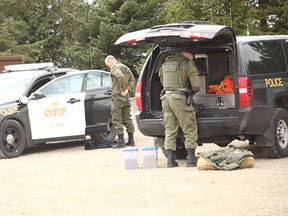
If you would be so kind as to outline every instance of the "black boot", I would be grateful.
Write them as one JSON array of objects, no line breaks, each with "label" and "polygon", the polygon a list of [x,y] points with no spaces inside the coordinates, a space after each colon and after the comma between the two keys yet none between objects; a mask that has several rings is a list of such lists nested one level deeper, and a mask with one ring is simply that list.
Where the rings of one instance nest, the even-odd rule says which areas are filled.
[{"label": "black boot", "polygon": [[133,147],[135,146],[135,144],[133,134],[134,133],[128,133],[128,142],[125,144]]},{"label": "black boot", "polygon": [[168,168],[170,168],[177,167],[178,165],[178,164],[175,160],[175,158],[173,150],[169,149],[166,150],[167,156],[167,164]]},{"label": "black boot", "polygon": [[197,161],[195,155],[195,149],[191,148],[189,148],[187,149],[188,155],[188,157],[186,165],[188,167],[195,167],[197,165]]},{"label": "black boot", "polygon": [[124,139],[124,135],[122,134],[117,134],[118,138],[118,140],[113,144],[111,148],[121,148],[126,147],[125,140]]}]

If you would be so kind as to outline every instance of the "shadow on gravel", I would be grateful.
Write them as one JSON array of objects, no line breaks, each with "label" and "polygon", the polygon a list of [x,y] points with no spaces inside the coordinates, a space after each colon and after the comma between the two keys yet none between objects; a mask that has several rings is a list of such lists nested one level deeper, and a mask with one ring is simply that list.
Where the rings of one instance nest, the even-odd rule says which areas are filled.
[{"label": "shadow on gravel", "polygon": [[40,145],[29,147],[25,149],[22,155],[27,155],[35,153],[43,153],[53,151],[61,150],[78,147],[83,147],[83,151],[84,149],[84,145],[86,141],[86,140],[80,140],[75,141],[59,142],[55,142],[47,144]]}]

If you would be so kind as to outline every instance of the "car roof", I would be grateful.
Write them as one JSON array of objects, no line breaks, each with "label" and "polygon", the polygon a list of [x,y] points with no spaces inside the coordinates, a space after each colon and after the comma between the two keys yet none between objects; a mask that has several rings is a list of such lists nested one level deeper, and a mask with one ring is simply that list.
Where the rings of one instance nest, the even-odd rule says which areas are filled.
[{"label": "car roof", "polygon": [[85,70],[81,70],[81,71],[86,72],[100,72],[109,73],[110,75],[110,72],[104,70],[96,69],[89,69]]},{"label": "car roof", "polygon": [[269,40],[284,39],[282,40],[288,39],[288,35],[260,35],[258,36],[237,36],[236,39],[237,42],[248,42],[264,40]]},{"label": "car roof", "polygon": [[72,74],[85,74],[91,72],[99,72],[103,73],[110,74],[110,72],[98,69],[88,69],[86,70],[75,70],[69,71],[64,75],[60,77],[64,77],[69,76]]}]

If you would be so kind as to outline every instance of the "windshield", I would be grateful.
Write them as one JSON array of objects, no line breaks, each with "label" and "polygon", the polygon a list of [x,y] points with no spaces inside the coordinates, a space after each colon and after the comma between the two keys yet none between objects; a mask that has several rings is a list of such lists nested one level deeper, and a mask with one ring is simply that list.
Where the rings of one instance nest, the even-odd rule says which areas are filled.
[{"label": "windshield", "polygon": [[12,76],[0,76],[0,100],[1,102],[9,100],[19,99],[23,94],[27,86],[31,80],[31,77],[25,77],[27,78],[20,76],[22,77]]}]

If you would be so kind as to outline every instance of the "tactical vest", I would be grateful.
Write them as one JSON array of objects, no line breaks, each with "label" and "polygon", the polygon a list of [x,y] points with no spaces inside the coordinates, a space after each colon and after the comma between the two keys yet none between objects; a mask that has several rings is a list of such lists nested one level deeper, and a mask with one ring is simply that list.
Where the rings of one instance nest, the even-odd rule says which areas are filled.
[{"label": "tactical vest", "polygon": [[212,165],[216,168],[222,170],[232,170],[240,167],[241,162],[247,157],[252,157],[254,156],[252,152],[242,149],[236,147],[232,145],[230,145],[226,148],[214,151],[204,152],[200,153],[200,156],[207,160]]},{"label": "tactical vest", "polygon": [[163,85],[164,89],[172,89],[187,88],[188,86],[188,79],[187,72],[183,71],[180,69],[180,65],[183,59],[183,57],[177,56],[169,56],[163,64],[162,66],[163,80]]}]

